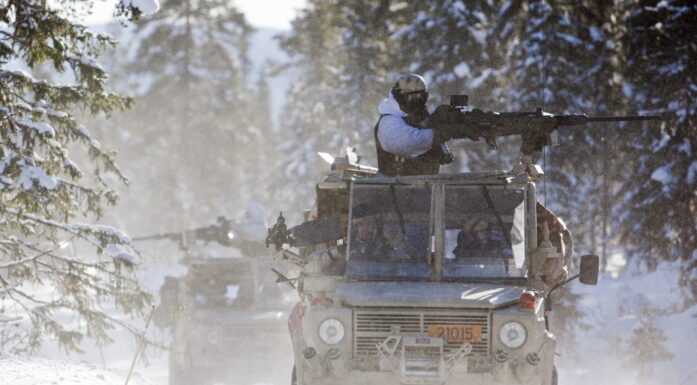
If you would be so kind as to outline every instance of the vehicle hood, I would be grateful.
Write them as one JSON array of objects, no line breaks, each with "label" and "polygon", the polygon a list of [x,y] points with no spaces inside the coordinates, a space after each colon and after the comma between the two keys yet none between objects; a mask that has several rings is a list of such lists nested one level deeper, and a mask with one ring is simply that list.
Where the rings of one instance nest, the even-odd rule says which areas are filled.
[{"label": "vehicle hood", "polygon": [[520,296],[524,290],[524,287],[493,284],[461,283],[411,282],[342,282],[337,284],[335,291],[335,297],[347,305],[361,307],[368,306],[391,307],[429,307],[438,308],[442,307],[459,308],[497,308],[518,302]]}]

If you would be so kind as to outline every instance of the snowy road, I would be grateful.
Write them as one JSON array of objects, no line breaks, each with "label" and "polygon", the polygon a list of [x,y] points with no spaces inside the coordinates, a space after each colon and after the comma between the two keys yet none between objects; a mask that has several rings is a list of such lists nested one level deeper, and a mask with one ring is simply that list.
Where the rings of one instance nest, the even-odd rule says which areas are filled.
[{"label": "snowy road", "polygon": [[[124,385],[126,378],[126,372],[107,369],[90,363],[66,361],[39,357],[20,357],[3,353],[0,357],[0,384],[7,385],[114,385]],[[129,385],[150,385],[154,384],[136,374],[129,380]]]}]

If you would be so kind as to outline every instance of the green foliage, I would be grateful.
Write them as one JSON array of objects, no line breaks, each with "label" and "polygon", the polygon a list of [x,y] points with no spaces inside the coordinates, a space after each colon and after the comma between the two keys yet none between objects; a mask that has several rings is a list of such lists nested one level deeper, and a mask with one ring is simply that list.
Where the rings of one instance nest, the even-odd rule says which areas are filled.
[{"label": "green foliage", "polygon": [[[73,221],[102,216],[105,205],[116,203],[117,194],[104,183],[107,176],[114,176],[125,184],[127,180],[115,163],[115,154],[105,150],[75,118],[79,111],[107,115],[130,106],[133,100],[106,91],[103,86],[108,76],[95,60],[99,53],[115,41],[108,36],[93,33],[65,16],[82,4],[78,1],[64,1],[60,10],[43,2],[11,0],[0,11],[0,136],[2,140],[0,146],[0,316],[14,320],[0,331],[1,348],[19,352],[34,352],[46,338],[55,338],[66,351],[79,351],[79,343],[84,336],[94,337],[100,343],[109,342],[107,331],[123,321],[110,318],[103,310],[104,301],[113,301],[118,308],[133,316],[141,315],[150,297],[139,286],[132,273],[136,258],[125,234],[106,226],[80,224]],[[10,70],[9,66],[23,65],[31,71],[46,62],[58,73],[73,80],[66,85],[36,78],[22,70]],[[69,154],[68,148],[86,153],[94,170],[94,180],[85,182],[83,172]],[[65,253],[72,246],[87,245],[97,249],[99,256],[80,258]],[[75,326],[62,324],[58,316],[67,312],[77,317]]]}]

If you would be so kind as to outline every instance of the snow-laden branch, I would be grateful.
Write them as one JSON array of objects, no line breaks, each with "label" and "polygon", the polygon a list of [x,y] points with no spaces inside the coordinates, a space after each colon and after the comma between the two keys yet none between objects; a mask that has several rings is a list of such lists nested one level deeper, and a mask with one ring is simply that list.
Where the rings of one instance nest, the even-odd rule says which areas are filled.
[{"label": "snow-laden branch", "polygon": [[[6,263],[0,264],[0,269],[4,269],[16,266],[21,265],[27,262],[33,261],[43,255],[43,253],[41,253],[36,255],[24,258],[14,261]],[[0,290],[0,293],[2,293],[2,290]]]},{"label": "snow-laden branch", "polygon": [[[24,213],[8,208],[4,208],[5,212],[22,217],[22,218],[56,228],[69,233],[76,237],[85,241],[102,250],[115,259],[121,260],[127,263],[134,265],[141,264],[136,256],[124,250],[114,243],[124,244],[128,244],[131,240],[129,236],[122,232],[109,226],[100,225],[76,224],[65,224],[31,214]],[[114,242],[108,242],[86,236],[86,232],[93,232],[95,237],[100,234],[116,241]],[[65,257],[55,257],[62,258],[71,263],[85,263],[76,259],[72,259]]]},{"label": "snow-laden branch", "polygon": [[4,287],[0,288],[0,294],[6,293],[22,285],[23,281],[24,280],[20,280],[16,282]]},{"label": "snow-laden branch", "polygon": [[0,269],[13,267],[29,262],[33,261],[40,257],[48,254],[49,256],[54,251],[58,249],[63,247],[72,241],[76,237],[74,234],[72,237],[66,240],[61,242],[53,248],[44,251],[38,250],[32,246],[26,245],[36,251],[39,251],[39,253],[33,256],[27,257],[14,261],[2,264],[0,264]]},{"label": "snow-laden branch", "polygon": [[79,223],[71,224],[69,226],[70,229],[82,231],[97,231],[101,233],[107,234],[119,240],[120,243],[130,243],[131,239],[128,235],[121,231],[110,226],[102,225],[94,225]]}]

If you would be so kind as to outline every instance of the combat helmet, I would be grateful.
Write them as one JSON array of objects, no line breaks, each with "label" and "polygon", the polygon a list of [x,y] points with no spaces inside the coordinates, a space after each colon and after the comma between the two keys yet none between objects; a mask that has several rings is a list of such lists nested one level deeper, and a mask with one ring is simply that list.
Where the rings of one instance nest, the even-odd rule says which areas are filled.
[{"label": "combat helmet", "polygon": [[417,74],[407,74],[400,77],[391,90],[393,96],[403,111],[407,113],[416,113],[422,111],[425,107],[426,102],[428,98],[427,85],[423,77]]}]

